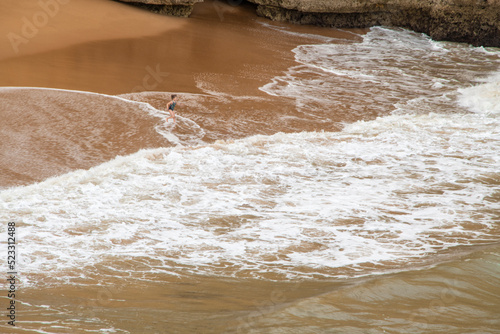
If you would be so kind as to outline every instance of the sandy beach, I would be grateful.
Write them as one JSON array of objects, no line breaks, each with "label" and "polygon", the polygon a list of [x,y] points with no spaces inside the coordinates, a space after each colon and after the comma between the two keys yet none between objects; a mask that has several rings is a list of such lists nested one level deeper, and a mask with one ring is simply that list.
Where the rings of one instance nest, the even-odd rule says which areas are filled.
[{"label": "sandy beach", "polygon": [[[254,4],[230,5],[218,0],[197,4],[190,18],[163,17],[126,4],[105,0],[50,0],[35,2],[4,1],[0,5],[0,126],[0,220],[3,249],[7,253],[8,237],[15,237],[15,281],[1,284],[2,333],[499,333],[499,258],[500,208],[498,142],[499,117],[498,88],[499,50],[431,40],[428,36],[401,29],[382,27],[342,30],[277,23],[256,16]],[[165,121],[170,94],[180,94],[175,125]],[[15,301],[14,326],[8,323],[6,307]],[[8,295],[14,285],[15,297]]]}]

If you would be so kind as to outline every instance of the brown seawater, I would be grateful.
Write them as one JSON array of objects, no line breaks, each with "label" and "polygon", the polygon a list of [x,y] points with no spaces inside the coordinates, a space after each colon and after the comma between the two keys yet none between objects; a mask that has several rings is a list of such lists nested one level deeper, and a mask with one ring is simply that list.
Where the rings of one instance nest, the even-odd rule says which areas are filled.
[{"label": "brown seawater", "polygon": [[[16,327],[8,325],[9,284],[2,284],[3,315],[1,333],[500,333],[500,233],[500,50],[430,40],[427,36],[400,29],[339,30],[275,23],[255,16],[252,5],[230,6],[220,1],[199,3],[189,19],[158,16],[114,1],[7,2],[0,4],[4,36],[14,33],[28,41],[17,44],[5,37],[0,55],[0,215],[3,253],[7,259],[8,222],[16,222]],[[172,93],[180,94],[176,124],[166,122],[166,105]],[[29,22],[38,30],[29,32]]]}]

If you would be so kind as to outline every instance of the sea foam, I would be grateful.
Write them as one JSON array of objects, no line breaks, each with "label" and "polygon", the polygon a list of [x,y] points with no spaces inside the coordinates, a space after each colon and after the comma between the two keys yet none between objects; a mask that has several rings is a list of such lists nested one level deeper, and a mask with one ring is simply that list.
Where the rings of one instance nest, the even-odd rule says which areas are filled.
[{"label": "sea foam", "polygon": [[[453,246],[481,244],[495,239],[498,228],[493,219],[500,209],[498,204],[488,200],[498,186],[484,181],[484,176],[499,178],[500,162],[497,153],[500,149],[499,142],[488,138],[500,127],[496,119],[485,120],[475,115],[431,115],[421,116],[393,116],[353,124],[340,133],[307,133],[261,136],[189,149],[180,147],[144,150],[130,156],[120,157],[89,170],[77,171],[33,185],[5,190],[0,193],[1,220],[17,218],[22,272],[27,276],[51,272],[70,281],[105,264],[119,272],[122,261],[152,262],[141,270],[246,277],[306,277],[310,275],[328,277],[355,272],[369,272],[374,264],[388,262],[398,265],[418,263],[431,254],[439,254]],[[140,269],[135,275],[144,275]]]},{"label": "sea foam", "polygon": [[[359,93],[383,106],[386,116],[347,125],[339,132],[310,132],[253,136],[235,141],[219,141],[210,145],[150,149],[117,158],[90,169],[71,172],[33,185],[2,190],[0,194],[0,221],[17,221],[19,240],[19,267],[25,282],[35,281],[39,284],[61,281],[72,283],[97,276],[118,275],[128,279],[158,279],[158,275],[209,275],[266,279],[354,276],[429,263],[454,248],[479,245],[498,240],[500,147],[497,85],[491,74],[491,54],[453,44],[437,44],[424,36],[397,30],[395,34],[384,28],[374,28],[358,49],[359,58],[371,48],[386,48],[391,38],[417,39],[410,43],[395,43],[402,54],[393,63],[405,63],[415,48],[424,45],[429,53],[437,52],[425,68],[409,69],[409,91],[401,84],[391,85],[384,70],[396,52],[389,53],[379,68],[370,66],[380,61],[365,57],[360,63],[346,62],[352,82],[342,81],[354,88],[368,76],[387,83],[389,97],[379,96],[373,90]],[[349,46],[304,46],[296,54],[311,55],[310,50],[320,50],[316,56],[265,86],[263,90],[281,97],[293,92],[305,107],[305,95],[324,102],[323,107],[337,102],[333,83],[320,84],[329,74],[318,67],[336,67],[340,48],[353,48]],[[471,55],[475,57],[464,70],[456,65]],[[337,56],[323,59],[322,54],[332,51]],[[312,74],[312,78],[305,80],[304,73]],[[391,71],[393,77],[404,69]],[[343,57],[353,57],[348,49]],[[408,95],[418,85],[420,91]],[[436,90],[424,95],[434,85]],[[418,57],[410,61],[418,65]],[[476,96],[488,96],[487,101]]]}]

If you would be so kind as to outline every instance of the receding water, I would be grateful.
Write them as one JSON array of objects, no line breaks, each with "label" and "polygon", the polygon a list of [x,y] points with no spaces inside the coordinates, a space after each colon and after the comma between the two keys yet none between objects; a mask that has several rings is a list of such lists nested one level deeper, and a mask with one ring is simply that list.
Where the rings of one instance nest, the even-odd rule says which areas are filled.
[{"label": "receding water", "polygon": [[[104,55],[129,43],[135,51],[118,56],[118,62],[131,58],[140,64],[118,76],[100,80],[97,72],[111,63],[106,56],[96,56],[82,80],[46,76],[46,87],[0,87],[1,118],[0,215],[4,253],[7,248],[7,222],[16,221],[18,268],[17,321],[15,329],[1,321],[0,331],[7,333],[492,333],[500,333],[499,273],[500,197],[500,50],[436,41],[410,31],[382,27],[346,31],[276,24],[253,16],[251,6],[231,7],[207,2],[176,30],[153,36],[73,46],[3,61],[0,66],[6,73],[35,66],[32,60],[71,59],[55,65],[54,72],[81,73],[79,60],[69,56],[82,50]],[[165,123],[167,101],[177,82],[182,89],[177,124]],[[143,82],[134,79],[144,63],[145,76],[160,68],[156,87],[144,93],[131,88]],[[174,41],[177,48],[163,60],[159,43]],[[39,86],[45,76],[29,75],[22,80]],[[235,50],[238,60],[230,62],[231,48],[238,43],[247,51]],[[195,51],[202,38],[207,39],[207,52]],[[0,83],[5,86],[18,86],[7,76]],[[166,64],[177,59],[178,72]]]}]

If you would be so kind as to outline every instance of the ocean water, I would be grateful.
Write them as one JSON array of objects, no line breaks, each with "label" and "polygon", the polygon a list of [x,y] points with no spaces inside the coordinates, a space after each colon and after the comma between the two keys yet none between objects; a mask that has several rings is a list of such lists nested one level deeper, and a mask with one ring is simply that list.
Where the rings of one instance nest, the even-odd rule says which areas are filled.
[{"label": "ocean water", "polygon": [[[164,93],[140,93],[118,96],[52,89],[1,88],[0,96],[5,106],[16,108],[20,95],[28,97],[33,117],[52,118],[61,110],[74,110],[74,119],[59,119],[50,123],[32,140],[50,140],[53,150],[65,149],[58,172],[25,185],[4,186],[0,191],[0,222],[17,221],[19,282],[34,300],[25,304],[33,318],[22,323],[28,332],[45,333],[75,332],[163,333],[184,332],[325,333],[500,333],[499,270],[500,194],[500,50],[430,40],[427,36],[400,29],[377,27],[352,39],[321,39],[292,49],[297,63],[259,88],[266,96],[253,99],[276,99],[287,105],[274,116],[269,132],[262,134],[261,124],[239,119],[233,139],[229,129],[219,132],[208,120],[180,111],[177,125],[164,123],[165,111],[146,102]],[[198,282],[204,278],[223,291],[226,281],[255,292],[261,284],[273,286],[265,296],[240,298],[236,292],[218,292],[226,297],[206,297],[208,303],[223,299],[228,305],[213,309],[226,312],[223,321],[200,327],[182,327],[190,317],[198,319],[196,309],[157,313],[178,327],[160,323],[141,330],[108,316],[132,304],[137,315],[164,308],[133,303],[126,293],[116,292],[87,317],[90,308],[75,291],[117,285],[125,292],[142,285],[145,295],[161,294],[164,282]],[[212,86],[201,94],[184,94],[185,103],[192,109],[210,98],[228,106],[235,101]],[[59,287],[78,297],[67,304],[45,301],[38,295]],[[93,167],[76,169],[70,164],[83,155],[96,157]],[[99,123],[67,128],[81,114]],[[53,159],[38,159],[36,163],[53,171]],[[170,296],[149,298],[158,303]],[[47,323],[35,318],[44,312]],[[268,112],[265,102],[258,106]],[[52,155],[48,145],[41,148]]]}]

